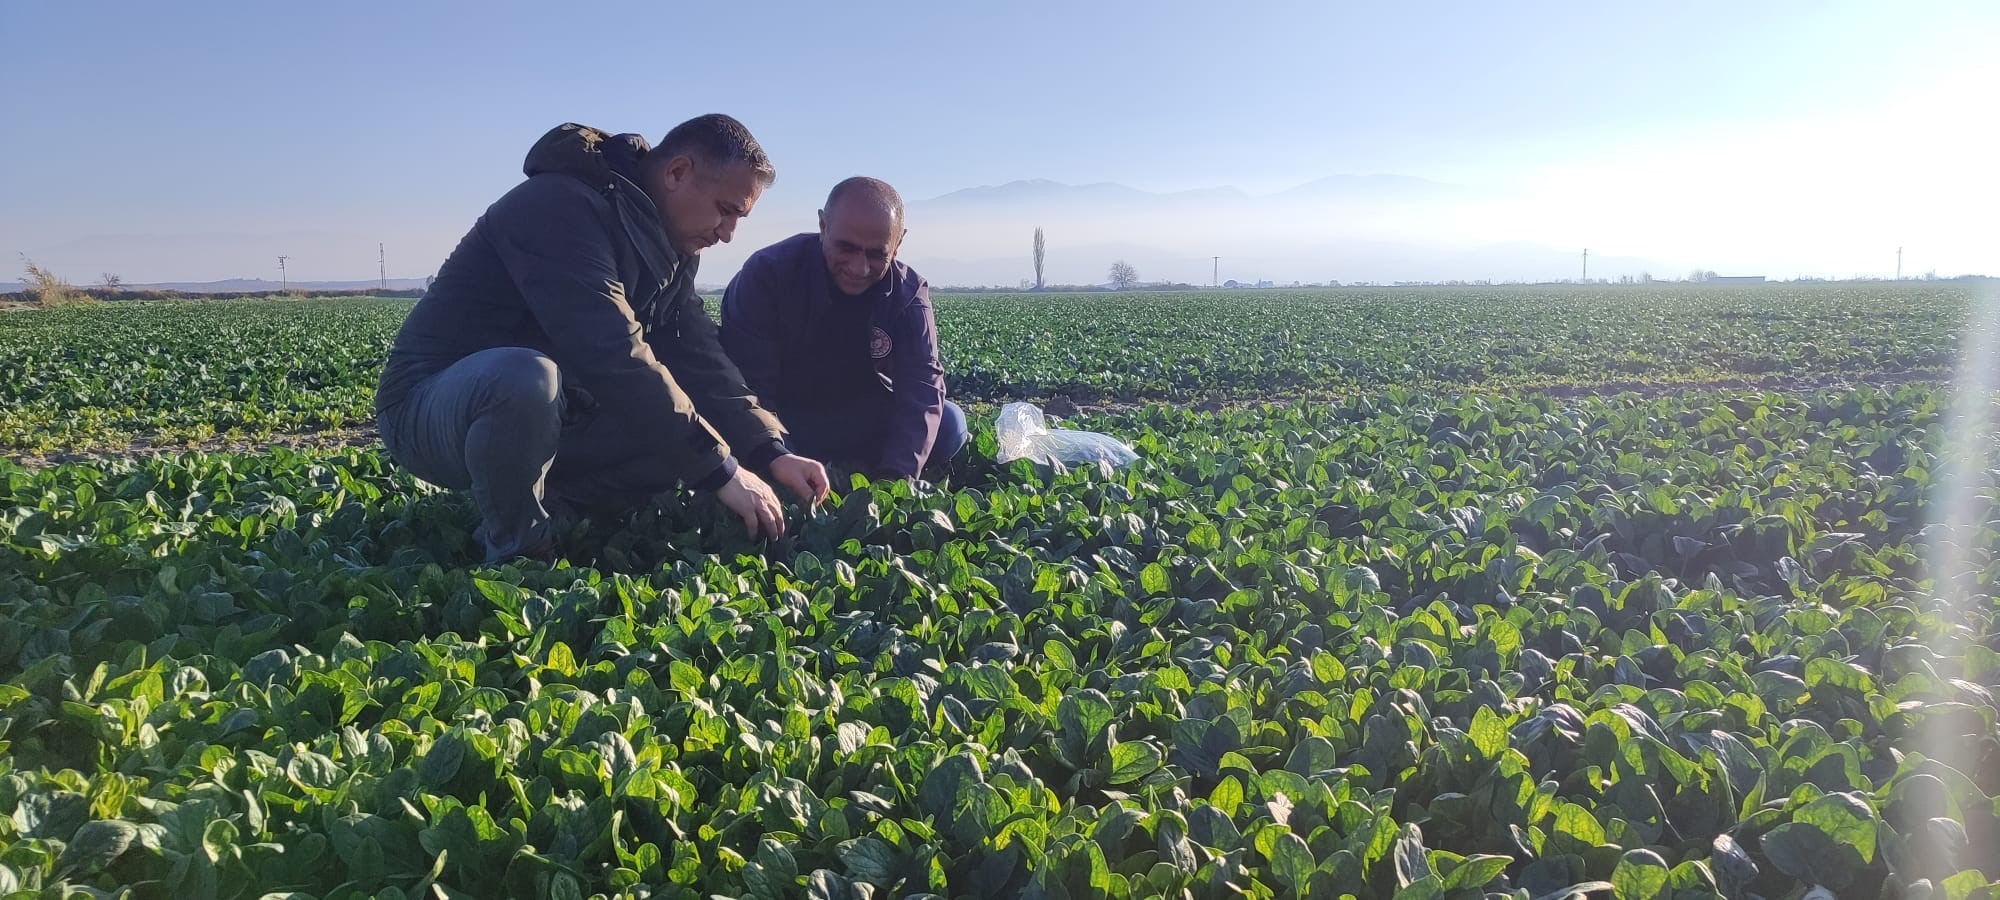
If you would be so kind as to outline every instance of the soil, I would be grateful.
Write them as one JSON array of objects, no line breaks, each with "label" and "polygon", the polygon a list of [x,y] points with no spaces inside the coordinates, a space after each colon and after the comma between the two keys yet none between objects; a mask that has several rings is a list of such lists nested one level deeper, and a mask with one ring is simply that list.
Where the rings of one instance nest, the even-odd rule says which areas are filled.
[{"label": "soil", "polygon": [[32,469],[71,463],[98,463],[151,456],[189,452],[212,453],[252,453],[276,447],[298,450],[372,446],[379,444],[379,435],[373,422],[360,425],[275,435],[262,439],[241,438],[231,439],[218,438],[197,442],[175,442],[157,443],[150,438],[140,437],[123,446],[76,451],[59,451],[41,455],[15,455],[8,457],[17,464]]},{"label": "soil", "polygon": [[[1541,394],[1563,400],[1631,394],[1647,399],[1703,392],[1737,390],[1763,392],[1794,393],[1857,388],[1865,384],[1882,390],[1908,384],[1946,384],[1952,379],[1951,373],[1939,370],[1910,370],[1898,372],[1807,375],[1782,375],[1682,381],[1611,381],[1582,384],[1532,386],[1482,387],[1453,392],[1468,394]],[[1046,414],[1065,418],[1096,413],[1117,413],[1168,402],[1202,412],[1249,408],[1274,403],[1339,400],[1352,394],[1329,393],[1247,399],[1171,401],[1110,402],[1079,405],[1061,394],[1044,404]]]},{"label": "soil", "polygon": [[[1634,394],[1647,399],[1704,391],[1737,390],[1791,393],[1870,386],[1887,389],[1906,384],[1937,384],[1949,381],[1950,373],[1930,369],[1866,374],[1782,375],[1763,378],[1748,377],[1693,381],[1616,381],[1588,384],[1502,389],[1475,389],[1467,393],[1539,393],[1562,399]],[[378,446],[380,437],[372,422],[353,426],[277,435],[259,441],[245,438],[159,444],[144,436],[123,446],[8,457],[17,464],[32,469],[71,463],[96,463],[183,452],[224,453],[252,453],[278,446],[296,450]],[[1115,413],[1170,401],[1119,402],[1081,405],[1060,394],[1043,402],[1046,413],[1064,419],[1096,413]],[[1191,409],[1209,412],[1307,400],[1331,400],[1337,395],[1301,395],[1249,399],[1182,402]]]}]

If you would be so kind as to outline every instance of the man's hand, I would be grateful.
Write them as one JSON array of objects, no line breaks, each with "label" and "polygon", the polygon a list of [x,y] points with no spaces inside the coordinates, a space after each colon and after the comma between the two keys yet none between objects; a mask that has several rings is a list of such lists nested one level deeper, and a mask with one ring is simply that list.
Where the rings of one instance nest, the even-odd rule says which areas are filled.
[{"label": "man's hand", "polygon": [[772,478],[785,486],[802,501],[814,506],[824,501],[830,487],[828,478],[822,464],[814,460],[793,454],[787,454],[774,459],[768,466]]},{"label": "man's hand", "polygon": [[785,531],[783,515],[778,499],[768,484],[746,468],[738,468],[733,478],[717,491],[716,495],[721,502],[741,519],[751,540],[782,537]]}]

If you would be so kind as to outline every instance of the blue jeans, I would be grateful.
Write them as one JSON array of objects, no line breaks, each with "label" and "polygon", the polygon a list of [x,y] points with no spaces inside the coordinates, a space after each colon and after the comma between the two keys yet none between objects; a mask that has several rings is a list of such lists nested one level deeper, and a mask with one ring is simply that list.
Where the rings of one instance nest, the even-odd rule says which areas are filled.
[{"label": "blue jeans", "polygon": [[944,400],[936,438],[926,463],[926,469],[940,467],[964,449],[970,438],[967,420],[963,409],[950,400]]},{"label": "blue jeans", "polygon": [[565,385],[560,370],[548,356],[527,348],[492,348],[466,357],[418,384],[399,402],[381,412],[377,425],[391,458],[422,480],[446,488],[469,489],[482,519],[480,534],[489,563],[516,557],[548,540],[550,515],[546,503],[557,502],[590,512],[626,509],[680,483],[663,456],[629,437],[618,421],[631,414]]}]

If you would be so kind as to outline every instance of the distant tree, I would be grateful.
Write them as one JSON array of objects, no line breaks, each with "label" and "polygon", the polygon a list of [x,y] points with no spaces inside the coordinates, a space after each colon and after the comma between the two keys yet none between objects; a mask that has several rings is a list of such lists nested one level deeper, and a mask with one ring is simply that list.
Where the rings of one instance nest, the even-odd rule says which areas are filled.
[{"label": "distant tree", "polygon": [[124,285],[122,277],[114,273],[106,273],[101,275],[102,284],[105,289],[114,291],[122,289]]},{"label": "distant tree", "polygon": [[1109,279],[1112,289],[1121,291],[1130,289],[1138,283],[1138,276],[1135,268],[1125,261],[1121,260],[1112,264],[1109,271]]},{"label": "distant tree", "polygon": [[1034,286],[1037,291],[1042,290],[1044,284],[1045,238],[1043,229],[1038,226],[1035,230],[1033,240],[1033,257],[1035,276]]}]

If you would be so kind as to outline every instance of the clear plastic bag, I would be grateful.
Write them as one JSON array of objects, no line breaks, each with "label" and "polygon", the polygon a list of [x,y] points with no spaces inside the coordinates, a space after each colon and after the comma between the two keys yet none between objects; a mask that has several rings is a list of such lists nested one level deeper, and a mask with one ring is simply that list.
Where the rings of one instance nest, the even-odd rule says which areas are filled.
[{"label": "clear plastic bag", "polygon": [[1023,458],[1069,467],[1085,464],[1096,464],[1107,469],[1123,467],[1137,460],[1138,456],[1130,447],[1112,436],[1097,433],[1049,428],[1042,410],[1033,404],[1017,402],[1003,405],[996,424],[997,461],[1004,464]]}]

